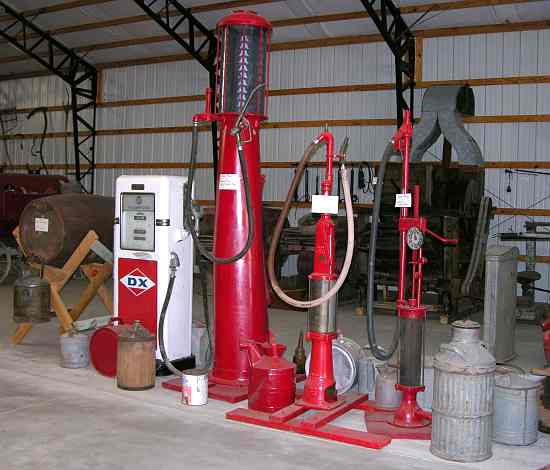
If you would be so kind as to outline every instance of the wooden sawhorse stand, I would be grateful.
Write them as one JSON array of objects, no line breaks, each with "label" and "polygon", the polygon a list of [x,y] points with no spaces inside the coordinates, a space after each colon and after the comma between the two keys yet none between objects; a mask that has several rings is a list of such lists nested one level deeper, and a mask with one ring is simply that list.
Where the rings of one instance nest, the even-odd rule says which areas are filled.
[{"label": "wooden sawhorse stand", "polygon": [[[96,233],[90,230],[61,269],[46,265],[43,269],[43,278],[50,282],[51,298],[51,304],[60,322],[60,333],[66,332],[72,328],[73,321],[77,320],[81,314],[97,294],[111,316],[113,312],[112,296],[103,284],[112,274],[112,262],[81,264],[88,255],[90,251],[94,251],[94,245],[99,244],[99,239]],[[60,293],[75,272],[80,267],[89,280],[89,284],[81,295],[77,304],[69,311],[64,302]],[[18,345],[32,329],[33,323],[21,323],[11,338],[12,345]],[[23,252],[19,238],[19,229],[15,228],[13,234]],[[37,269],[40,265],[30,264]]]}]

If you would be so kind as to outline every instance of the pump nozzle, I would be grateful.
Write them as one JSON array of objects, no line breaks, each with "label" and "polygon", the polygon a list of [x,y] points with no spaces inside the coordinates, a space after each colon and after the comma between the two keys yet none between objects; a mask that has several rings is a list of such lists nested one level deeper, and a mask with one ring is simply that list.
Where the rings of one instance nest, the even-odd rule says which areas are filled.
[{"label": "pump nozzle", "polygon": [[345,159],[345,158],[347,155],[347,153],[349,145],[349,136],[346,136],[343,141],[340,148],[338,155],[338,156],[340,160]]}]

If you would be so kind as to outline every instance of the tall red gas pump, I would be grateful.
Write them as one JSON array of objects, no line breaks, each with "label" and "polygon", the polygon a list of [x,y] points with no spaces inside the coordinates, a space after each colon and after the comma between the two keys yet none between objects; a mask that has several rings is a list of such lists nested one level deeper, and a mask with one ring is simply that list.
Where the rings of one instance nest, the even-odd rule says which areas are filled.
[{"label": "tall red gas pump", "polygon": [[209,397],[232,402],[241,401],[247,397],[249,365],[246,351],[240,349],[240,343],[263,343],[269,340],[267,314],[268,294],[264,260],[261,199],[263,182],[260,172],[260,148],[259,139],[260,123],[267,118],[267,96],[271,23],[251,11],[238,11],[222,19],[217,25],[217,41],[215,113],[210,113],[213,90],[207,90],[205,112],[193,116],[193,140],[189,179],[190,185],[186,200],[186,219],[188,227],[193,225],[190,192],[194,177],[199,127],[202,123],[216,121],[220,125],[220,148],[218,166],[213,254],[208,252],[202,246],[194,230],[190,230],[197,246],[203,255],[214,263],[214,287],[215,333],[213,366],[210,377]]}]

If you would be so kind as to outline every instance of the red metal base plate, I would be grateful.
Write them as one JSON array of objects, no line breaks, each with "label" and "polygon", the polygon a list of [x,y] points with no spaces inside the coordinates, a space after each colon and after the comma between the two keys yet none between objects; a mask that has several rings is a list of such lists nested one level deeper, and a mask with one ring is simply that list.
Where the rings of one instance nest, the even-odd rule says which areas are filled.
[{"label": "red metal base plate", "polygon": [[423,427],[400,427],[392,424],[394,415],[397,410],[382,410],[375,407],[375,402],[369,401],[364,401],[358,408],[365,411],[365,420],[366,426],[369,432],[386,435],[394,439],[431,440],[431,432],[432,428],[431,424]]},{"label": "red metal base plate", "polygon": [[[236,403],[248,399],[248,392],[247,385],[218,384],[209,379],[209,398],[232,403]],[[166,381],[161,384],[163,388],[181,393],[182,389],[181,378],[177,377]],[[296,377],[296,382],[298,383],[305,380],[305,374],[298,374]]]},{"label": "red metal base plate", "polygon": [[361,409],[361,404],[368,399],[367,395],[363,395],[354,393],[341,396],[342,402],[341,406],[331,410],[315,411],[302,418],[301,415],[312,410],[306,406],[294,404],[272,414],[241,408],[228,412],[225,417],[231,420],[312,436],[373,449],[380,449],[388,445],[392,441],[389,436],[373,432],[360,431],[331,424],[335,419],[354,409]]},{"label": "red metal base plate", "polygon": [[[209,398],[232,403],[237,403],[248,398],[248,387],[240,385],[231,385],[219,384],[210,382],[209,385],[208,394]],[[182,392],[181,378],[174,378],[176,379],[171,379],[162,383],[162,387],[173,391]]]}]

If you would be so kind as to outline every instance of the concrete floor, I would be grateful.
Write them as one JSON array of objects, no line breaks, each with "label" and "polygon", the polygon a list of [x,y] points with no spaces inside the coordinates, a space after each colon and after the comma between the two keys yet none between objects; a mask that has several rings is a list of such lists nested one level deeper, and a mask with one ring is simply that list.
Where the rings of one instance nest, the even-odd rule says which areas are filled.
[{"label": "concrete floor", "polygon": [[[57,321],[37,326],[18,348],[11,347],[7,339],[15,327],[11,321],[11,287],[1,286],[0,293],[3,303],[0,312],[0,469],[127,469],[152,469],[161,470],[222,467],[226,469],[311,469],[362,468],[393,469],[406,467],[411,470],[451,468],[474,469],[538,469],[550,464],[550,437],[542,435],[534,446],[523,448],[493,445],[493,459],[477,464],[455,464],[438,459],[429,454],[429,442],[395,441],[380,452],[226,421],[223,414],[236,406],[214,401],[203,407],[191,408],[180,405],[178,395],[160,388],[142,392],[127,392],[117,389],[114,381],[98,375],[92,368],[76,370],[62,369],[58,364]],[[517,333],[518,364],[531,367],[544,364],[539,330],[535,326],[519,325]],[[271,327],[281,341],[294,348],[299,328],[305,327],[305,314],[275,310],[270,312]],[[364,318],[354,316],[351,308],[340,308],[339,323],[343,334],[365,345]],[[448,328],[436,322],[428,322],[429,350],[434,352],[448,337]],[[389,317],[378,320],[381,343],[390,338],[393,321]],[[75,280],[67,286],[66,298],[75,298],[83,283]],[[348,425],[362,430],[362,416],[358,413],[345,418]],[[101,306],[95,301],[86,313],[86,317],[106,314]],[[196,298],[196,311],[201,315],[200,300]]]}]

